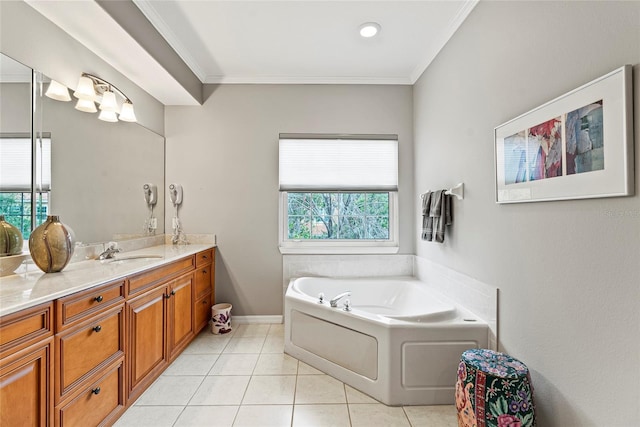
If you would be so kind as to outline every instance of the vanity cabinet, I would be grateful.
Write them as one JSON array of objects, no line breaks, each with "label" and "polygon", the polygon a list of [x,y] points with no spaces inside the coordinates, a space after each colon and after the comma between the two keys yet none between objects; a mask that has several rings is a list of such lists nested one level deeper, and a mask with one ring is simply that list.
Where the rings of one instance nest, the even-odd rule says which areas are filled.
[{"label": "vanity cabinet", "polygon": [[193,324],[193,300],[195,255],[141,274],[129,279],[129,291],[130,297],[127,303],[127,316],[129,339],[128,358],[128,400],[135,400],[183,349],[188,345],[195,335]]},{"label": "vanity cabinet", "polygon": [[[115,419],[123,412],[126,404],[124,390],[125,322],[125,280],[120,280],[99,287],[93,288],[56,300],[55,371],[55,425],[98,425],[102,420]],[[82,412],[87,408],[91,408],[90,415],[83,416]],[[88,420],[99,421],[94,423]]]},{"label": "vanity cabinet", "polygon": [[194,295],[193,299],[194,303],[194,330],[196,334],[206,327],[211,317],[211,308],[214,304],[214,300],[215,290],[214,286],[215,268],[215,248],[201,252],[196,255],[196,271],[194,272],[195,280]]},{"label": "vanity cabinet", "polygon": [[51,302],[0,317],[0,426],[93,426],[113,424],[179,354],[208,323],[214,292],[214,249],[209,249],[155,268],[63,297]]},{"label": "vanity cabinet", "polygon": [[47,303],[5,316],[0,321],[0,425],[7,426],[19,424],[26,426],[47,426],[52,424],[53,406],[53,303]]}]

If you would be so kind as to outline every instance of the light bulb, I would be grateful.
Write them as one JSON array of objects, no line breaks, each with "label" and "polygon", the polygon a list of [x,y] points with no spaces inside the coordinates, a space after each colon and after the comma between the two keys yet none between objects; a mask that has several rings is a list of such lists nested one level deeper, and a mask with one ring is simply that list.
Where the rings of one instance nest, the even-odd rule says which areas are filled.
[{"label": "light bulb", "polygon": [[66,102],[71,100],[69,93],[68,88],[55,80],[51,80],[51,81],[45,95],[50,98],[55,100],[62,101]]},{"label": "light bulb", "polygon": [[91,78],[84,76],[80,77],[76,91],[74,92],[74,96],[79,99],[95,100],[96,94],[93,82]]},{"label": "light bulb", "polygon": [[102,110],[98,118],[101,120],[109,122],[117,122],[118,120],[116,113],[114,111],[110,111]]},{"label": "light bulb", "polygon": [[105,111],[117,113],[118,109],[115,93],[111,91],[105,91],[103,94],[102,100],[100,103],[100,110]]},{"label": "light bulb", "polygon": [[130,122],[136,122],[137,120],[134,111],[133,105],[130,101],[126,100],[122,105],[121,111],[119,117],[120,120]]},{"label": "light bulb", "polygon": [[76,109],[80,111],[91,113],[95,113],[97,110],[94,101],[87,99],[78,99],[75,108]]}]

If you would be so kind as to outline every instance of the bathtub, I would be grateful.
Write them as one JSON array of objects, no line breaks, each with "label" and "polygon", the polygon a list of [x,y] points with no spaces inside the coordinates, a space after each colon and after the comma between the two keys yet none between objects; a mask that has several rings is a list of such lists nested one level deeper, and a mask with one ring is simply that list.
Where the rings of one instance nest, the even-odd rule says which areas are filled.
[{"label": "bathtub", "polygon": [[[317,277],[304,277],[291,280],[285,295],[285,352],[388,405],[424,405],[453,404],[457,368],[462,351],[472,348],[486,348],[488,344],[488,325],[469,312],[429,290],[428,285],[411,277],[341,279]],[[336,308],[330,307],[329,300],[347,290],[352,294],[340,300]],[[345,299],[350,299],[351,311],[344,311]],[[325,294],[324,303],[319,303],[319,293]]]}]

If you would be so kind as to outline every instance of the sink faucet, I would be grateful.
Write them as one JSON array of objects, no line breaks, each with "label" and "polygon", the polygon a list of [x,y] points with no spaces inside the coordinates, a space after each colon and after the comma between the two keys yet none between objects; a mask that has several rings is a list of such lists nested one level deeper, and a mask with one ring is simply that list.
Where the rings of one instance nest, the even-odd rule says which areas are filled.
[{"label": "sink faucet", "polygon": [[336,296],[332,299],[330,301],[330,306],[333,307],[337,307],[338,301],[344,297],[349,296],[351,295],[351,291],[347,291],[345,292],[340,294]]},{"label": "sink faucet", "polygon": [[115,258],[114,257],[115,254],[120,252],[120,248],[117,248],[117,244],[113,242],[110,242],[107,247],[98,257],[99,260],[103,260]]}]

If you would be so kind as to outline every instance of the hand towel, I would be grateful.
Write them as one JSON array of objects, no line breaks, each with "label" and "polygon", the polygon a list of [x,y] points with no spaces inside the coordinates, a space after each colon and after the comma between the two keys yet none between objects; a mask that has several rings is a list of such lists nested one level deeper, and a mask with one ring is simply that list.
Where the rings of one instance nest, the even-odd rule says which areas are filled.
[{"label": "hand towel", "polygon": [[423,217],[422,232],[421,236],[422,240],[432,241],[433,237],[433,219],[430,215],[431,204],[432,196],[432,192],[428,192],[422,195],[422,215]]},{"label": "hand towel", "polygon": [[446,190],[439,190],[434,192],[431,199],[431,206],[428,214],[433,218],[433,223],[432,228],[434,237],[436,242],[442,243],[444,242],[445,226],[452,224],[451,196],[445,194]]}]

